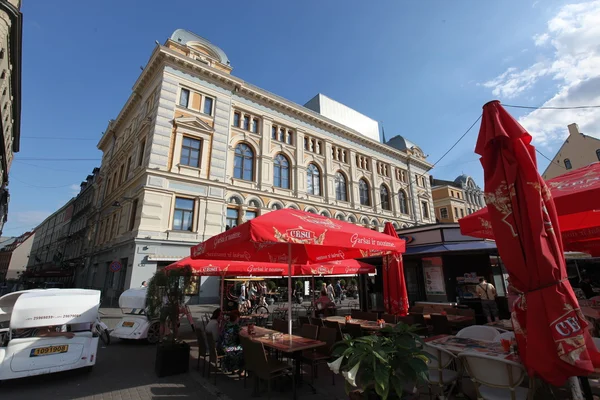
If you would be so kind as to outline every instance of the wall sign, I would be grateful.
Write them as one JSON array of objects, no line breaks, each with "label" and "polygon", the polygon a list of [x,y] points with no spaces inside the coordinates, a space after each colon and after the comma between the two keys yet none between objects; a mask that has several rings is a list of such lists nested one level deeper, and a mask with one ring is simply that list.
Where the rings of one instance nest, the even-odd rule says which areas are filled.
[{"label": "wall sign", "polygon": [[445,287],[443,269],[441,264],[442,262],[440,257],[432,257],[430,258],[423,258],[423,270],[425,285],[425,290],[427,295],[446,295]]},{"label": "wall sign", "polygon": [[122,268],[122,264],[118,261],[114,261],[109,265],[109,269],[113,272],[117,272],[121,270]]}]

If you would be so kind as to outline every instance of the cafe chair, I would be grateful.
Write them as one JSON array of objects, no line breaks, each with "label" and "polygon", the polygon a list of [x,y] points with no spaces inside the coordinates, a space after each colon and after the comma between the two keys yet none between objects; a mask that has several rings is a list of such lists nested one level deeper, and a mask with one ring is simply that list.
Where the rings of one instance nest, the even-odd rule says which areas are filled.
[{"label": "cafe chair", "polygon": [[246,380],[250,372],[255,373],[252,369],[253,366],[252,361],[250,358],[251,351],[249,350],[252,340],[246,336],[240,334],[239,338],[242,349],[244,361],[244,388],[246,388]]},{"label": "cafe chair", "polygon": [[457,315],[470,317],[474,319],[476,315],[475,310],[474,310],[470,308],[458,308],[457,311]]},{"label": "cafe chair", "polygon": [[308,316],[299,316],[298,319],[300,326],[302,326],[306,324],[310,324],[310,320]]},{"label": "cafe chair", "polygon": [[218,354],[215,341],[211,332],[206,332],[209,356],[209,363],[208,368],[207,377],[210,381],[210,375],[212,368],[213,363],[215,369],[213,374],[214,376],[214,383],[216,386],[216,378],[217,370],[220,369],[220,364],[223,356]]},{"label": "cafe chair", "polygon": [[[302,362],[311,366],[311,384],[314,384],[314,381],[318,366],[326,363],[331,357],[332,349],[336,342],[337,335],[337,331],[333,329],[323,327],[319,329],[318,340],[326,343],[325,345],[316,349],[304,351],[302,355]],[[333,374],[332,380],[335,385],[335,374]]]},{"label": "cafe chair", "polygon": [[281,333],[288,333],[288,322],[282,319],[273,319],[272,328],[274,328],[272,329]]},{"label": "cafe chair", "polygon": [[309,317],[310,323],[319,327],[323,327],[324,325],[323,319],[319,318],[317,318]]},{"label": "cafe chair", "polygon": [[413,323],[412,325],[417,325],[418,327],[416,333],[422,336],[426,336],[430,334],[431,332],[430,326],[428,326],[423,314],[411,314],[410,317],[412,317]]},{"label": "cafe chair", "polygon": [[[527,375],[523,366],[519,363],[469,351],[465,351],[457,355],[459,359],[474,383],[478,399],[483,399],[498,400],[502,399],[515,400],[524,400],[528,399],[530,388],[519,387]],[[534,380],[530,380],[531,385]]]},{"label": "cafe chair", "polygon": [[449,334],[447,335],[452,334],[451,327],[449,323],[446,315],[431,314],[431,321],[433,329],[433,335]]},{"label": "cafe chair", "polygon": [[204,376],[206,368],[207,361],[207,357],[209,357],[209,352],[207,344],[207,338],[205,333],[203,329],[196,329],[196,333],[198,348],[197,370],[200,370],[200,360],[202,359],[203,361],[202,376]]},{"label": "cafe chair", "polygon": [[378,314],[375,312],[366,312],[362,314],[364,314],[362,319],[369,321],[376,321],[380,318],[378,318]]},{"label": "cafe chair", "polygon": [[458,309],[454,307],[448,307],[443,310],[449,315],[458,315]]},{"label": "cafe chair", "polygon": [[247,341],[246,344],[247,349],[243,349],[245,353],[248,352],[247,358],[245,357],[249,363],[246,368],[253,372],[254,378],[255,395],[258,393],[258,384],[261,379],[267,382],[268,399],[271,399],[271,384],[272,380],[278,377],[284,376],[292,373],[292,367],[287,362],[283,362],[272,358],[267,358],[263,344],[259,342]]},{"label": "cafe chair", "polygon": [[300,336],[304,338],[315,340],[317,339],[319,328],[318,326],[309,324],[304,324],[303,326],[302,324]]},{"label": "cafe chair", "polygon": [[341,325],[337,322],[336,321],[332,321],[324,320],[324,324],[326,328],[328,328],[336,330],[337,334],[336,340],[339,341],[343,340],[343,334],[341,329]]},{"label": "cafe chair", "polygon": [[467,338],[492,342],[497,340],[497,338],[500,334],[497,329],[489,326],[478,325],[474,325],[461,329],[456,335],[457,337],[462,338]]},{"label": "cafe chair", "polygon": [[497,342],[501,342],[503,339],[511,341],[516,338],[514,332],[506,331],[501,333],[496,337],[495,341]]},{"label": "cafe chair", "polygon": [[386,323],[395,324],[397,323],[397,318],[395,315],[383,313],[382,318]]},{"label": "cafe chair", "polygon": [[411,326],[415,324],[415,320],[414,316],[410,315],[405,315],[407,316],[398,316],[397,319],[396,323],[403,323],[407,325]]},{"label": "cafe chair", "polygon": [[363,333],[362,328],[360,324],[352,323],[346,323],[345,327],[346,333],[347,333],[353,338],[358,338],[363,336]]},{"label": "cafe chair", "polygon": [[432,393],[432,389],[435,387],[439,388],[440,392],[438,398],[442,400],[446,399],[446,394],[451,394],[460,377],[460,372],[452,368],[456,365],[457,357],[450,352],[440,347],[425,343],[423,349],[425,352],[432,356],[428,362],[428,370],[429,374],[428,386],[430,399],[433,398]]},{"label": "cafe chair", "polygon": [[362,319],[361,317],[362,311],[358,309],[351,309],[351,318],[354,319]]}]

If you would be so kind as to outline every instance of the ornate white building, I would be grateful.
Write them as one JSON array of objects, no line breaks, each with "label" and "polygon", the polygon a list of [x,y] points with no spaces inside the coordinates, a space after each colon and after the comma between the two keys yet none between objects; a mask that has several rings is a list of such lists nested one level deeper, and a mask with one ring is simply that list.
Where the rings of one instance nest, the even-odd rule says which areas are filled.
[{"label": "ornate white building", "polygon": [[[157,45],[133,89],[132,94],[116,119],[111,121],[98,145],[103,154],[94,252],[87,266],[88,286],[104,289],[106,296],[115,298],[123,289],[137,286],[152,276],[155,270],[189,254],[190,246],[243,222],[274,209],[289,207],[325,215],[378,229],[391,220],[397,228],[435,222],[428,171],[431,167],[420,148],[401,137],[395,137],[386,144],[374,139],[379,129],[377,122],[320,94],[303,107],[232,76],[230,61],[222,50],[201,37],[184,30],[176,30],[164,45]],[[215,301],[219,289],[207,279],[200,286],[200,302]],[[123,268],[115,273],[108,266],[116,260]]]}]

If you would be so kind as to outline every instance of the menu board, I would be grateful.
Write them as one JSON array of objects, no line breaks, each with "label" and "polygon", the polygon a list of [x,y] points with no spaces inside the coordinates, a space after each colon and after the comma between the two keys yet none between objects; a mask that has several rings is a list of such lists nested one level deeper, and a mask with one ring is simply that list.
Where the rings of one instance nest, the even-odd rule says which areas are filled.
[{"label": "menu board", "polygon": [[423,271],[424,275],[425,287],[426,294],[431,295],[446,295],[445,287],[443,269],[441,263],[441,258],[437,257],[432,257],[430,258],[423,258]]}]

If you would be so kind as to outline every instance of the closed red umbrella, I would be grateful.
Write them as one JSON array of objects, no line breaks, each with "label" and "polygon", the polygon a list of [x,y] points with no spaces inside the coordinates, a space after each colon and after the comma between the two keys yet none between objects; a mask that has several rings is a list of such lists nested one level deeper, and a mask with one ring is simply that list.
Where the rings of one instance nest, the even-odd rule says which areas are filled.
[{"label": "closed red umbrella", "polygon": [[560,230],[554,203],[549,190],[537,171],[535,149],[530,143],[532,138],[501,105],[497,100],[484,105],[481,126],[475,152],[480,154],[484,171],[486,199],[493,232],[500,255],[510,275],[512,284],[524,294],[516,303],[513,320],[520,356],[530,374],[540,376],[551,384],[562,385],[569,377],[587,375],[600,365],[600,357],[586,328],[588,324],[582,314],[577,301],[567,277],[561,237],[557,234]]},{"label": "closed red umbrella", "polygon": [[[383,257],[384,305],[387,313],[394,315],[406,316],[408,312],[409,303],[404,274],[402,255],[401,253],[395,253]],[[386,222],[384,229],[384,233],[393,237],[398,238],[397,233],[393,226],[390,222]]]}]

